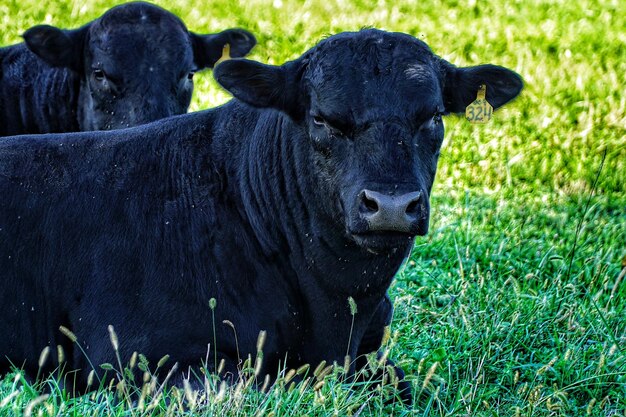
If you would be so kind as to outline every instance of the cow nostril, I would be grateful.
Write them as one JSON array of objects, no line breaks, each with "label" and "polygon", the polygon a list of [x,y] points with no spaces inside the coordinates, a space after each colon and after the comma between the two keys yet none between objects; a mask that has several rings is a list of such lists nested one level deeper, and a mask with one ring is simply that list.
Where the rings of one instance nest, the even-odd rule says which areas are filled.
[{"label": "cow nostril", "polygon": [[362,201],[364,209],[364,211],[372,213],[375,213],[379,211],[379,207],[378,203],[375,199],[371,198],[368,197],[366,193],[362,193]]},{"label": "cow nostril", "polygon": [[418,199],[417,199],[410,202],[405,211],[408,214],[415,214],[417,213],[418,205]]},{"label": "cow nostril", "polygon": [[413,192],[415,193],[410,193],[406,195],[408,202],[405,209],[405,214],[411,216],[417,216],[421,209],[420,205],[421,197],[421,192]]}]

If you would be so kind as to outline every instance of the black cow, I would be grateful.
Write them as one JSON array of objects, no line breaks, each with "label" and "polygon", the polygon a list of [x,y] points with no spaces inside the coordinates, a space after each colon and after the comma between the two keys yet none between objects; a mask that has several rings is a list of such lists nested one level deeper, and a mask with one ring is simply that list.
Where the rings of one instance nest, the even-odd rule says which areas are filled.
[{"label": "black cow", "polygon": [[50,26],[35,26],[24,33],[25,43],[0,49],[0,136],[30,133],[65,132],[81,130],[106,130],[131,126],[186,112],[191,99],[194,72],[214,65],[221,55],[223,46],[227,43],[231,45],[231,55],[237,57],[246,55],[257,42],[252,34],[242,29],[230,29],[217,34],[199,35],[188,31],[180,19],[164,9],[147,3],[138,2],[125,4],[112,8],[99,18],[75,30],[63,30]]},{"label": "black cow", "polygon": [[[168,353],[184,368],[197,366],[211,344],[228,373],[237,374],[238,356],[254,355],[258,331],[267,331],[262,372],[275,372],[280,365],[291,367],[344,360],[347,351],[352,359],[379,349],[384,327],[391,322],[392,305],[386,293],[397,270],[410,252],[416,235],[427,234],[429,217],[429,198],[444,132],[441,115],[461,112],[474,99],[481,83],[487,86],[487,99],[496,109],[517,96],[523,86],[520,77],[508,69],[492,65],[458,68],[433,54],[426,44],[408,35],[371,29],[328,37],[298,59],[276,67],[242,59],[228,60],[215,67],[214,76],[236,98],[220,108],[179,116],[126,130],[0,139],[0,334],[0,368],[5,371],[11,362],[34,374],[42,347],[64,345],[71,367],[82,369],[82,382],[90,369],[85,357],[59,331],[60,324],[72,330],[94,364],[114,359],[107,332],[108,323],[116,328],[123,358],[138,350],[154,361]],[[358,307],[353,326],[348,298],[352,296]],[[231,328],[221,323],[229,319],[237,330],[238,348]],[[217,299],[213,320],[209,299]]]}]

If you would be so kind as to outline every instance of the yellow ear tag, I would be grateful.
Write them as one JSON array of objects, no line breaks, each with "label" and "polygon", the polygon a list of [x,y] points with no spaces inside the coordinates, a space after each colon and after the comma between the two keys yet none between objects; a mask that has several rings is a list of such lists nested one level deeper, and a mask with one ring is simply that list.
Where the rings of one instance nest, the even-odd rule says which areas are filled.
[{"label": "yellow ear tag", "polygon": [[486,95],[486,85],[482,84],[479,88],[476,100],[467,106],[465,114],[468,121],[475,124],[482,123],[486,123],[490,120],[493,110],[492,106],[488,103],[485,97]]},{"label": "yellow ear tag", "polygon": [[214,67],[216,66],[223,61],[231,59],[230,52],[230,46],[227,42],[227,44],[225,44],[223,48],[222,55],[214,65]]}]

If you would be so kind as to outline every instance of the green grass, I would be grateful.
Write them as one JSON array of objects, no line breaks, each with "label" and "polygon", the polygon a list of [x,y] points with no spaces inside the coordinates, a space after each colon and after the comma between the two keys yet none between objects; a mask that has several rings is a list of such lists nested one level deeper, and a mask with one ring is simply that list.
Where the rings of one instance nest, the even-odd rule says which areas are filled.
[{"label": "green grass", "polygon": [[[490,62],[510,67],[523,75],[527,86],[520,97],[483,126],[468,125],[463,118],[446,118],[446,136],[432,202],[433,209],[430,235],[417,240],[414,251],[391,289],[396,309],[389,346],[392,355],[405,369],[416,391],[414,411],[383,403],[384,393],[375,389],[347,389],[339,368],[324,378],[325,384],[316,391],[313,382],[290,389],[284,383],[264,394],[242,386],[223,388],[212,379],[202,400],[187,391],[165,389],[150,412],[116,396],[116,389],[101,389],[91,396],[70,399],[54,379],[32,385],[11,374],[0,383],[0,415],[97,415],[132,416],[155,415],[273,415],[566,416],[626,416],[626,280],[623,261],[626,253],[626,10],[619,1],[437,1],[255,0],[239,2],[217,0],[189,5],[172,1],[158,2],[178,15],[197,33],[239,25],[256,33],[259,43],[250,57],[275,65],[298,56],[327,34],[369,26],[409,33],[427,42],[436,53],[461,66]],[[113,4],[108,1],[58,2],[43,3],[30,0],[11,0],[0,3],[0,44],[18,43],[20,33],[34,24],[47,23],[70,27],[92,20]],[[229,99],[206,71],[198,75],[192,110],[212,107]]]}]

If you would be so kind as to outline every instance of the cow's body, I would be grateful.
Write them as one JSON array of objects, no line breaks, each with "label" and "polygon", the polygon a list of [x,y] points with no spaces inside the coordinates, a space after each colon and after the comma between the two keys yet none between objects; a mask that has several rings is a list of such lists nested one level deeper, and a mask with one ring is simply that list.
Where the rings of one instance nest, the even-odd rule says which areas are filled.
[{"label": "cow's body", "polygon": [[[238,359],[255,354],[258,331],[267,330],[263,372],[274,373],[280,364],[291,367],[344,360],[346,352],[352,358],[379,349],[384,327],[390,323],[392,308],[386,292],[399,266],[410,252],[415,234],[426,234],[428,213],[426,203],[409,190],[430,191],[438,150],[444,128],[428,119],[416,130],[426,162],[410,163],[405,178],[393,181],[391,165],[400,166],[412,151],[401,145],[400,116],[390,124],[397,134],[390,142],[377,134],[388,122],[367,122],[365,130],[375,134],[357,139],[336,138],[318,151],[326,125],[316,118],[313,127],[273,105],[257,109],[235,100],[217,109],[171,118],[129,130],[0,139],[0,233],[1,315],[0,370],[6,370],[10,361],[34,372],[41,347],[63,345],[74,368],[90,371],[86,359],[58,329],[61,324],[73,330],[93,363],[110,362],[114,356],[105,327],[115,325],[124,357],[137,350],[155,361],[167,352],[184,367],[197,366],[210,344],[226,362],[226,370],[236,375]],[[368,149],[359,166],[374,158],[374,177],[364,179],[368,189],[357,194],[357,209],[350,208],[353,187],[362,185],[360,176],[341,181],[354,157],[329,167],[332,156],[362,145]],[[259,88],[258,79],[277,85],[270,77],[250,77],[245,68],[273,70],[277,68],[235,59],[217,67],[217,79],[230,89],[228,77],[239,78],[238,86]],[[368,31],[343,36],[352,40],[396,41],[397,34]],[[362,104],[371,110],[392,111],[381,99],[396,92],[390,90]],[[385,201],[403,200],[408,220],[395,217]],[[353,326],[348,297],[355,299],[358,308]],[[315,48],[305,56],[306,62],[328,62],[313,55]],[[249,92],[233,89],[236,96],[252,102]],[[214,322],[209,304],[211,297],[217,299]],[[222,321],[233,322],[237,335],[239,354],[232,329]],[[379,196],[385,186],[393,187],[387,198]],[[405,92],[410,99],[424,86]],[[397,45],[419,41],[400,38]],[[408,112],[405,105],[395,112]],[[369,96],[365,86],[360,94]]]},{"label": "cow's body", "polygon": [[147,3],[135,2],[114,7],[99,18],[76,30],[63,30],[48,26],[35,26],[24,34],[25,42],[0,49],[0,136],[34,133],[67,132],[90,130],[106,130],[132,126],[186,112],[191,98],[194,72],[213,65],[221,55],[223,46],[228,43],[234,56],[244,56],[256,43],[253,35],[241,29],[230,29],[216,34],[197,35],[189,31],[178,17],[159,7]]},{"label": "cow's body", "polygon": [[[316,182],[297,177],[297,161],[280,157],[292,139],[287,118],[271,110],[252,112],[233,102],[217,112],[203,112],[155,124],[128,135],[128,131],[66,136],[23,137],[20,141],[0,139],[2,193],[0,233],[3,281],[20,284],[3,290],[1,306],[22,302],[4,314],[0,333],[21,339],[1,352],[17,362],[26,345],[30,351],[26,364],[34,366],[43,345],[62,345],[73,354],[73,366],[89,370],[86,360],[57,329],[61,324],[75,331],[94,363],[109,361],[113,352],[107,340],[106,325],[114,324],[127,354],[135,350],[154,358],[169,354],[187,365],[206,354],[207,344],[212,343],[212,322],[209,298],[216,298],[217,348],[236,365],[235,341],[230,328],[220,323],[228,318],[236,327],[242,353],[254,352],[258,331],[267,330],[266,364],[271,371],[288,351],[291,366],[341,358],[346,354],[351,320],[348,297],[354,297],[358,304],[352,358],[376,306],[383,303],[386,323],[391,311],[383,299],[389,283],[411,246],[411,239],[388,258],[380,259],[326,232],[330,224],[316,223],[309,205],[297,195],[316,195]],[[260,200],[274,198],[270,206],[261,208]],[[284,125],[283,135],[273,135],[279,124]],[[374,271],[381,279],[361,279]],[[333,305],[318,302],[332,295]],[[248,119],[237,127],[238,116]],[[277,165],[285,177],[276,177]]]}]

